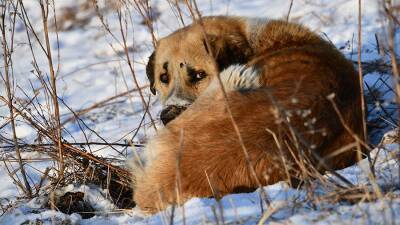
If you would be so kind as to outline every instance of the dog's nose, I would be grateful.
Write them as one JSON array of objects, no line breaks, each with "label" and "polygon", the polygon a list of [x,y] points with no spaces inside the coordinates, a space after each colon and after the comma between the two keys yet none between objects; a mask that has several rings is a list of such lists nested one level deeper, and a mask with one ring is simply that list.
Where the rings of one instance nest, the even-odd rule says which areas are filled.
[{"label": "dog's nose", "polygon": [[161,111],[160,118],[164,125],[165,125],[174,119],[182,112],[187,108],[184,106],[180,106],[170,105]]}]

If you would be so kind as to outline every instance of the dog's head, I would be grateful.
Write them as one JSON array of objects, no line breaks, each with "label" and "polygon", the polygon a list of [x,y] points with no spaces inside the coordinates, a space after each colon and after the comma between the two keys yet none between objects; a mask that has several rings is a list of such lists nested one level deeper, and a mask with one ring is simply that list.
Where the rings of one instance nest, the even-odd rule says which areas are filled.
[{"label": "dog's head", "polygon": [[163,123],[166,124],[175,118],[191,104],[208,86],[213,78],[222,70],[232,64],[241,64],[247,61],[252,52],[244,33],[245,28],[243,24],[236,20],[219,17],[205,18],[202,24],[196,23],[181,29],[162,39],[157,43],[157,47],[150,57],[146,69],[147,76],[150,81],[150,88],[152,93],[157,94],[164,107],[160,116]]}]

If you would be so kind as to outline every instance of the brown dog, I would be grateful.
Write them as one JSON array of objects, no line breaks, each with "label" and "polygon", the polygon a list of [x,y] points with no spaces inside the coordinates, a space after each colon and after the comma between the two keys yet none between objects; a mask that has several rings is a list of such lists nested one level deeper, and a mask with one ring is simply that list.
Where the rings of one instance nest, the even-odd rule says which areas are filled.
[{"label": "brown dog", "polygon": [[[157,48],[150,58],[147,68],[147,74],[151,82],[151,91],[158,94],[165,107],[160,116],[166,126],[147,146],[147,157],[144,168],[134,168],[134,200],[141,209],[153,212],[163,209],[170,204],[181,203],[192,197],[218,197],[229,193],[251,191],[260,186],[299,177],[300,167],[313,168],[320,171],[341,168],[355,162],[355,148],[339,152],[335,151],[354,142],[352,135],[346,131],[327,96],[333,96],[345,124],[362,138],[359,84],[352,64],[332,45],[304,27],[292,23],[233,17],[210,17],[179,30],[159,41]],[[224,89],[223,93],[218,77],[218,73]]]}]

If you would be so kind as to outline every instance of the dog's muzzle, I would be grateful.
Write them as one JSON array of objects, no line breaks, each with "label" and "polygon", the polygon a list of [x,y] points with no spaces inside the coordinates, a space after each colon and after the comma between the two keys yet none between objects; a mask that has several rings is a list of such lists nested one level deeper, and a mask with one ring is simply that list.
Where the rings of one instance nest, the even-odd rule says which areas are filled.
[{"label": "dog's muzzle", "polygon": [[182,113],[188,107],[182,106],[169,105],[161,111],[160,118],[164,125],[165,125],[174,119]]}]

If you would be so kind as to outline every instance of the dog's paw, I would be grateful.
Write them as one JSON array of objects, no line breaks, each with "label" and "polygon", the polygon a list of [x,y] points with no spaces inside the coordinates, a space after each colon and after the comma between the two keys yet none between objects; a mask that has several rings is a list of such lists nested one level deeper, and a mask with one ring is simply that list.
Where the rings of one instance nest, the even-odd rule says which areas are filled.
[{"label": "dog's paw", "polygon": [[[219,75],[223,85],[226,92],[233,91],[247,91],[256,89],[261,87],[260,73],[253,67],[249,67],[245,65],[232,65],[222,71]],[[216,78],[211,85],[210,85],[212,89],[219,88],[219,83]]]}]

